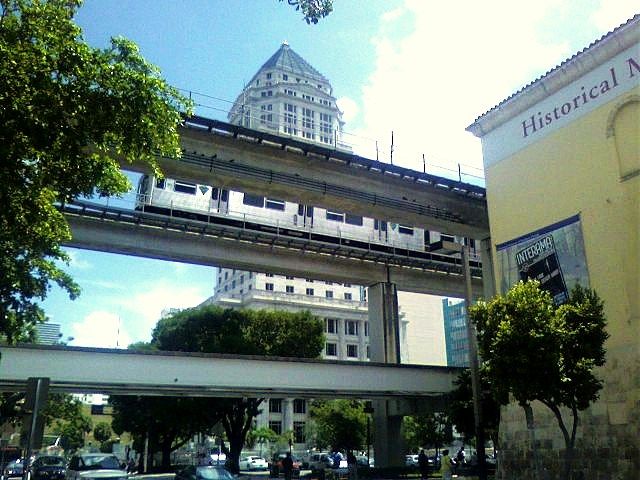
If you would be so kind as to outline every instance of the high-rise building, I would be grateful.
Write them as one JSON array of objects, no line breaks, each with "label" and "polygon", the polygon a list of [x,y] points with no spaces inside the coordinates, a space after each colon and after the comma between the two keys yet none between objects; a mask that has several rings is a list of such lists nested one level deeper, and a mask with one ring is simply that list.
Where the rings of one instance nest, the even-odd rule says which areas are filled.
[{"label": "high-rise building", "polygon": [[469,367],[469,346],[466,325],[466,310],[464,301],[453,301],[445,297],[442,301],[442,306],[444,322],[445,342],[446,348],[447,366],[464,367]]},{"label": "high-rise building", "polygon": [[58,324],[48,323],[40,323],[36,324],[36,343],[41,344],[50,345],[54,344],[59,343],[61,336],[61,326]]},{"label": "high-rise building", "polygon": [[[369,360],[369,334],[367,290],[362,286],[286,276],[263,272],[251,272],[219,267],[216,272],[216,284],[214,295],[203,303],[231,307],[259,309],[308,310],[324,321],[326,340],[323,357],[329,359],[363,361]],[[349,147],[342,142],[343,123],[330,82],[284,42],[278,50],[256,73],[237,98],[228,118],[231,123],[280,135],[289,135],[300,140],[349,151]],[[225,199],[228,211],[239,212],[270,224],[289,223],[336,236],[351,236],[414,248],[425,248],[425,232],[420,229],[342,212],[229,190]],[[437,329],[424,328],[413,330],[421,343],[415,349],[423,363],[445,364],[441,312],[438,298],[404,292],[398,297],[406,302],[400,304],[400,324],[401,362],[412,362],[407,333],[411,317],[423,321],[425,312],[434,312]],[[269,399],[257,419],[258,426],[268,426],[278,433],[292,430],[296,450],[305,449],[306,439],[307,402],[303,399]],[[441,237],[437,232],[430,232],[430,241],[436,241]],[[426,309],[422,301],[433,304]]]},{"label": "high-rise building", "polygon": [[328,79],[314,68],[284,42],[278,50],[262,66],[238,96],[228,116],[228,122],[250,128],[268,131],[281,135],[290,135],[308,141],[345,150],[351,150],[342,140],[343,128],[342,113],[337,106],[332,87]]}]

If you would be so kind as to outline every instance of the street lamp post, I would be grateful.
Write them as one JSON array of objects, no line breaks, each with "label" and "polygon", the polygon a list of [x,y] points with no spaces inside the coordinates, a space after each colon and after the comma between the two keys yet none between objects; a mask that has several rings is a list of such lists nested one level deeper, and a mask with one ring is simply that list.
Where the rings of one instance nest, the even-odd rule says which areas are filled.
[{"label": "street lamp post", "polygon": [[472,304],[472,295],[471,276],[469,264],[469,245],[461,245],[462,261],[465,280],[465,301],[466,329],[469,348],[469,357],[473,400],[476,440],[476,447],[478,467],[479,480],[486,480],[487,477],[484,439],[484,430],[482,417],[480,380],[478,354],[477,339],[475,328],[471,321],[469,314],[469,310]]},{"label": "street lamp post", "polygon": [[486,463],[484,441],[484,430],[482,416],[480,379],[477,340],[476,331],[469,316],[469,310],[472,304],[472,295],[471,274],[469,262],[469,246],[450,241],[441,240],[430,245],[430,251],[447,254],[461,253],[461,257],[465,286],[464,290],[465,296],[466,330],[469,349],[469,360],[471,377],[476,439],[476,449],[479,480],[487,480]]}]

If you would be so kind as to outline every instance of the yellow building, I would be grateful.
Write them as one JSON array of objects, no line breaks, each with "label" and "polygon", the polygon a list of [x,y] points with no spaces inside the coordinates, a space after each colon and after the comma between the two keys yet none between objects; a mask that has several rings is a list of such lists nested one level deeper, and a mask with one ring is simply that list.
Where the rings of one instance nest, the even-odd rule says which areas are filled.
[{"label": "yellow building", "polygon": [[[502,293],[528,271],[543,279],[557,300],[561,300],[576,282],[593,287],[604,301],[610,337],[606,344],[607,364],[596,373],[605,382],[598,401],[580,415],[574,469],[586,479],[640,479],[640,59],[640,14],[629,21],[531,83],[477,119],[467,130],[482,139],[496,289]],[[522,408],[512,405],[502,411],[500,431],[502,454],[499,478],[535,479],[534,469],[526,453],[531,452]],[[536,429],[543,465],[550,470],[550,478],[557,478],[564,441],[557,424],[547,409],[538,405],[535,409]]]}]

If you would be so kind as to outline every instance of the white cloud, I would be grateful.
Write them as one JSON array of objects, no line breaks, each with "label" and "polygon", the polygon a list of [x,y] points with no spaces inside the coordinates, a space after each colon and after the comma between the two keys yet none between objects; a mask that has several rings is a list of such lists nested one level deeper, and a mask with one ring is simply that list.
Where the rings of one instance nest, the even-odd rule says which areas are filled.
[{"label": "white cloud", "polygon": [[[377,56],[375,67],[362,91],[363,128],[353,133],[367,138],[366,147],[356,147],[356,152],[376,159],[375,139],[378,143],[378,159],[389,161],[391,131],[394,135],[394,163],[422,171],[422,154],[426,157],[427,171],[439,174],[431,164],[446,164],[456,176],[458,163],[477,167],[473,170],[463,166],[463,172],[478,174],[482,165],[480,141],[464,130],[476,118],[586,45],[572,46],[573,32],[557,29],[563,19],[574,19],[583,4],[562,0],[540,0],[525,10],[510,1],[496,0],[483,2],[439,2],[436,11],[433,3],[420,0],[406,0],[403,7],[413,21],[413,29],[406,32],[406,17],[395,10],[381,19],[381,28],[373,38]],[[401,35],[393,25],[394,21],[405,28]],[[627,15],[616,12],[614,18]]]},{"label": "white cloud", "polygon": [[[140,289],[119,300],[118,307],[123,309],[123,314],[126,314],[127,328],[132,334],[135,341],[149,341],[152,330],[160,318],[162,310],[169,308],[188,308],[197,306],[209,296],[213,294],[211,278],[204,278],[200,287],[191,283],[180,284],[170,283],[164,279],[152,284],[142,285]],[[194,278],[188,281],[193,282]]]},{"label": "white cloud", "polygon": [[131,343],[131,338],[125,329],[118,315],[110,312],[102,311],[94,311],[88,315],[79,323],[75,323],[71,325],[71,329],[74,340],[69,343],[79,346],[111,348],[125,348]]},{"label": "white cloud", "polygon": [[357,103],[352,99],[348,97],[344,96],[337,99],[336,103],[339,109],[343,112],[342,119],[346,122],[350,122],[355,118],[359,111]]}]

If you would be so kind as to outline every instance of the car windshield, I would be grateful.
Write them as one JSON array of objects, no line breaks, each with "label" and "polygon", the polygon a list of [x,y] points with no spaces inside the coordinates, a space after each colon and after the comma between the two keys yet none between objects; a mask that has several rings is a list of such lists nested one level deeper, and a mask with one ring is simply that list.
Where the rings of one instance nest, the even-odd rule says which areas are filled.
[{"label": "car windshield", "polygon": [[63,457],[39,457],[34,463],[35,466],[65,466],[65,461]]},{"label": "car windshield", "polygon": [[120,469],[120,464],[117,458],[113,455],[103,456],[95,455],[97,456],[92,456],[82,457],[82,464],[81,469],[85,470],[108,469]]},{"label": "car windshield", "polygon": [[198,479],[211,480],[234,480],[232,475],[226,470],[222,468],[208,468],[199,468],[196,475]]}]

